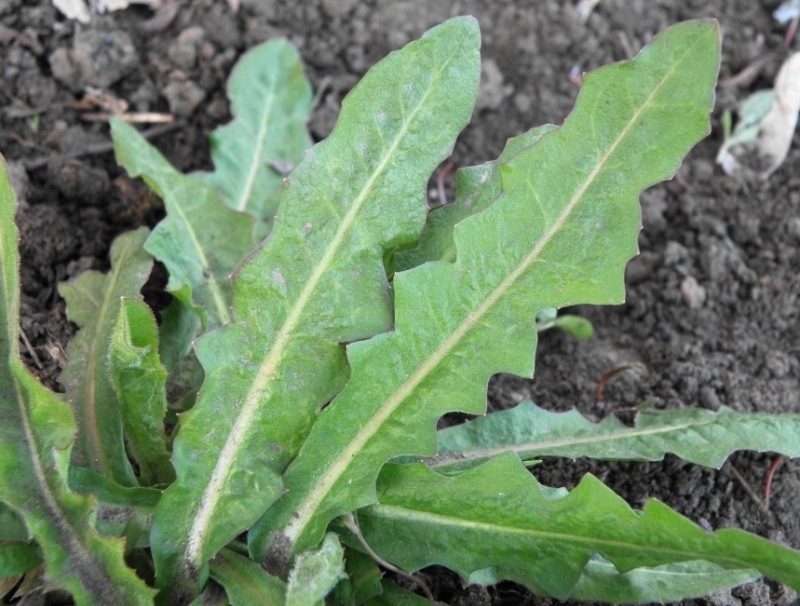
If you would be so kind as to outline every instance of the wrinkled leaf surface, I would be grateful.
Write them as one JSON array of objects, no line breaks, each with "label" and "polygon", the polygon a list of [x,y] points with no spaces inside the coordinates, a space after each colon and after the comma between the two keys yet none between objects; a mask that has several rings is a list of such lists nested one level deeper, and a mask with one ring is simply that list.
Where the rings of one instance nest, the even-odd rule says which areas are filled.
[{"label": "wrinkled leaf surface", "polygon": [[162,197],[168,215],[155,228],[146,243],[146,249],[167,267],[170,275],[167,290],[197,311],[207,331],[230,321],[230,292],[229,275],[254,246],[252,231],[254,220],[250,215],[226,207],[216,190],[198,179],[175,170],[164,157],[131,126],[119,119],[113,119],[111,123],[116,159],[132,177],[142,177],[152,189]]},{"label": "wrinkled leaf surface", "polygon": [[623,272],[626,262],[636,253],[640,216],[637,200],[640,190],[674,173],[682,157],[707,131],[718,64],[718,37],[715,23],[698,20],[674,27],[657,37],[635,60],[609,66],[587,76],[575,109],[561,128],[548,134],[501,167],[502,195],[485,210],[459,223],[455,230],[457,263],[428,263],[394,277],[396,320],[394,331],[347,347],[353,377],[317,421],[300,454],[283,477],[288,490],[250,534],[251,552],[279,565],[293,554],[319,541],[330,519],[374,501],[374,481],[383,462],[398,455],[429,455],[435,452],[435,423],[442,414],[456,409],[478,415],[485,411],[487,381],[498,371],[531,377],[537,333],[533,320],[543,308],[589,303],[600,304],[620,303],[624,296]]},{"label": "wrinkled leaf surface", "polygon": [[115,391],[109,366],[109,345],[119,312],[121,297],[137,298],[152,269],[153,259],[142,247],[150,231],[143,227],[117,237],[111,248],[111,270],[106,274],[96,271],[86,271],[73,281],[59,284],[59,291],[66,301],[68,318],[81,327],[67,348],[68,364],[60,378],[66,389],[66,397],[72,403],[78,424],[78,434],[73,453],[73,464],[89,468],[124,486],[136,486],[137,482],[126,454],[123,433],[122,405]]},{"label": "wrinkled leaf surface", "polygon": [[451,151],[455,138],[470,116],[479,78],[479,31],[473,18],[450,20],[374,66],[345,100],[339,122],[330,137],[310,150],[284,190],[280,212],[271,235],[237,273],[234,283],[235,323],[202,338],[196,347],[207,376],[195,407],[183,416],[173,449],[178,481],[165,492],[156,515],[153,537],[160,586],[176,591],[175,577],[195,578],[203,564],[231,539],[253,524],[282,491],[280,475],[296,454],[322,406],[340,390],[349,373],[342,344],[390,329],[392,317],[383,253],[419,237],[426,211],[425,188],[431,171]]},{"label": "wrinkled leaf surface", "polygon": [[[742,575],[742,570],[753,569],[796,588],[800,586],[800,553],[739,530],[725,529],[710,534],[655,499],[647,502],[642,512],[636,512],[595,477],[587,474],[573,491],[566,495],[544,490],[516,457],[507,453],[457,476],[443,476],[419,464],[385,466],[378,483],[378,504],[359,513],[359,522],[367,542],[384,558],[412,572],[433,563],[451,568],[466,578],[476,570],[492,569],[494,578],[518,581],[538,592],[562,599],[572,597],[586,566],[595,553],[613,563],[619,573],[625,573],[638,568],[704,560]],[[613,601],[620,602],[628,589],[623,583]]]},{"label": "wrinkled leaf surface", "polygon": [[101,538],[92,528],[94,502],[90,499],[71,493],[67,486],[67,471],[76,425],[71,409],[29,373],[20,359],[18,342],[19,310],[19,258],[17,248],[18,233],[13,221],[17,202],[11,189],[5,162],[0,157],[0,360],[0,499],[23,517],[31,536],[41,545],[49,580],[53,586],[68,589],[78,604],[146,605],[152,603],[153,592],[124,564],[122,543],[118,540]]},{"label": "wrinkled leaf surface", "polygon": [[724,406],[717,412],[700,409],[684,409],[642,412],[637,415],[634,428],[627,426],[612,416],[599,423],[592,423],[575,410],[563,413],[549,412],[530,402],[525,402],[511,409],[494,413],[437,433],[438,454],[424,461],[439,471],[448,471],[472,466],[476,463],[506,451],[516,452],[523,461],[540,456],[587,457],[598,459],[660,461],[668,452],[690,462],[718,469],[735,450],[773,451],[792,457],[800,456],[800,414],[738,413]]},{"label": "wrinkled leaf surface", "polygon": [[276,212],[285,171],[291,170],[301,159],[305,150],[311,145],[306,125],[312,97],[310,85],[304,74],[297,50],[285,40],[274,40],[258,46],[244,54],[235,67],[228,82],[228,95],[234,120],[211,134],[211,149],[215,170],[201,177],[218,190],[224,203],[234,209],[252,214],[260,226],[259,232],[264,236]]},{"label": "wrinkled leaf surface", "polygon": [[159,360],[158,330],[155,318],[145,303],[132,299],[123,299],[112,335],[109,356],[111,378],[122,407],[123,422],[128,450],[137,463],[141,482],[146,485],[171,482],[175,477],[165,443],[164,418],[167,410],[166,393],[166,370]]}]

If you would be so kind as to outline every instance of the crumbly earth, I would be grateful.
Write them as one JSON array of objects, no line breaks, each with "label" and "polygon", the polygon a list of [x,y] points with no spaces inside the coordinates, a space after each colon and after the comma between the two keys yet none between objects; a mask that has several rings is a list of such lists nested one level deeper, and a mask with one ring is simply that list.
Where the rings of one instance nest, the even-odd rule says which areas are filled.
[{"label": "crumbly earth", "polygon": [[[652,398],[661,406],[731,407],[743,411],[800,412],[800,187],[800,146],[795,145],[783,167],[766,181],[745,181],[724,175],[713,161],[721,140],[720,115],[754,90],[769,87],[787,51],[783,45],[785,29],[770,16],[778,1],[720,0],[604,0],[583,20],[572,2],[549,0],[527,3],[504,0],[314,0],[306,2],[243,0],[237,14],[223,0],[168,1],[157,14],[143,6],[96,18],[87,26],[67,21],[46,1],[0,0],[0,150],[12,164],[21,201],[22,329],[29,342],[25,360],[47,384],[57,389],[65,348],[76,328],[67,322],[56,284],[89,268],[105,269],[110,242],[120,233],[140,224],[154,225],[164,211],[142,186],[125,177],[105,145],[110,140],[106,123],[83,120],[81,111],[70,107],[90,86],[129,102],[131,111],[168,112],[178,120],[177,127],[154,140],[167,157],[184,171],[209,167],[207,133],[230,118],[223,84],[237,57],[248,47],[280,35],[297,45],[320,98],[309,125],[316,140],[332,130],[342,98],[371,64],[452,14],[475,14],[483,30],[484,81],[474,118],[457,145],[452,159],[460,167],[496,158],[506,139],[540,123],[561,123],[578,93],[574,75],[631,56],[658,32],[685,18],[718,18],[723,35],[721,79],[712,135],[691,153],[675,180],[643,193],[642,253],[628,265],[628,301],[619,307],[576,309],[595,324],[597,335],[586,343],[557,332],[542,335],[536,379],[497,376],[490,385],[490,405],[497,410],[527,398],[556,411],[575,406],[594,420]],[[653,496],[709,528],[740,527],[798,548],[800,541],[798,464],[786,461],[777,473],[768,512],[760,501],[772,454],[736,454],[721,470],[708,470],[673,459],[651,464],[548,460],[534,471],[545,484],[572,486],[589,470],[637,507]],[[434,567],[423,572],[439,600],[450,605],[553,604],[507,582],[495,588],[463,587],[454,574]],[[796,593],[773,582],[755,582],[717,596],[680,602],[687,605],[759,605],[796,603]],[[598,381],[609,369],[634,365],[607,381],[600,402],[594,397]],[[163,271],[155,276],[148,294],[164,285]]]}]

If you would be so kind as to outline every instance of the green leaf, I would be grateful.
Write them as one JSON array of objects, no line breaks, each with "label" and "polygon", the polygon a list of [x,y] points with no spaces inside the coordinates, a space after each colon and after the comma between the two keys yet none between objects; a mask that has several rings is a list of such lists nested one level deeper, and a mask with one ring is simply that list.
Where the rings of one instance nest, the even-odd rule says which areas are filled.
[{"label": "green leaf", "polygon": [[671,602],[683,599],[703,596],[755,580],[759,575],[755,570],[727,570],[717,565],[702,561],[694,561],[676,564],[669,564],[651,568],[638,568],[622,574],[609,562],[599,557],[593,557],[586,566],[570,598],[580,600],[598,600],[617,603],[624,602]]},{"label": "green leaf", "polygon": [[161,324],[159,328],[159,357],[169,373],[172,373],[191,351],[194,338],[198,332],[198,317],[189,306],[179,299],[173,298],[170,303],[161,314]]},{"label": "green leaf", "polygon": [[259,565],[248,558],[229,549],[222,549],[210,563],[210,577],[224,587],[230,602],[232,606],[248,606],[258,604],[264,606],[283,606],[285,602],[286,587],[283,581],[270,575]]},{"label": "green leaf", "polygon": [[161,323],[159,329],[159,356],[168,372],[166,388],[170,413],[169,422],[174,425],[178,422],[173,413],[187,410],[193,406],[197,393],[200,389],[204,376],[203,370],[192,348],[199,329],[199,319],[190,306],[178,299],[174,298],[161,315]]},{"label": "green leaf", "polygon": [[234,120],[211,134],[211,149],[216,171],[200,176],[218,190],[224,203],[235,210],[247,212],[256,217],[260,235],[265,235],[278,207],[279,196],[283,181],[282,168],[291,169],[300,161],[311,140],[305,128],[312,97],[311,86],[306,78],[296,49],[285,40],[274,40],[251,49],[239,60],[228,82],[228,95]]},{"label": "green leaf", "polygon": [[507,451],[515,452],[523,460],[544,456],[588,457],[597,459],[659,461],[669,452],[689,462],[719,469],[730,454],[736,450],[773,451],[792,457],[800,456],[800,414],[738,413],[724,406],[717,412],[700,409],[680,409],[639,412],[634,427],[626,426],[615,417],[608,417],[600,423],[592,423],[575,410],[559,413],[547,411],[530,402],[524,402],[514,408],[498,412],[437,432],[438,454],[424,461],[439,471],[450,471],[473,466],[478,462]]},{"label": "green leaf", "polygon": [[28,541],[29,535],[23,521],[15,511],[0,501],[0,541]]},{"label": "green leaf", "polygon": [[564,314],[542,322],[537,322],[537,330],[540,332],[554,328],[559,328],[577,338],[582,339],[590,339],[594,334],[594,327],[590,321],[580,316],[569,314]]},{"label": "green leaf", "polygon": [[385,579],[382,584],[383,591],[380,595],[376,596],[367,602],[368,606],[430,606],[430,602],[424,598]]},{"label": "green leaf", "polygon": [[159,360],[158,330],[155,318],[144,302],[123,298],[110,344],[110,373],[117,396],[122,404],[123,422],[127,447],[138,465],[141,482],[148,486],[160,483],[170,483],[175,477],[166,447],[164,421],[167,409],[166,394],[166,370]]},{"label": "green leaf", "polygon": [[0,499],[23,517],[31,536],[41,547],[50,583],[71,592],[77,604],[151,604],[153,592],[124,564],[122,542],[103,538],[91,529],[93,503],[91,499],[70,493],[67,487],[66,476],[76,425],[71,409],[29,373],[20,359],[18,340],[19,312],[19,256],[16,246],[18,235],[13,219],[17,204],[11,188],[5,163],[0,156],[0,360],[0,418]]},{"label": "green leaf", "polygon": [[718,34],[714,22],[696,21],[673,27],[656,38],[635,60],[612,65],[588,75],[574,110],[563,126],[545,136],[501,168],[503,194],[482,212],[459,223],[455,230],[457,263],[428,263],[394,277],[396,316],[395,331],[347,347],[353,376],[315,425],[299,456],[283,476],[287,491],[250,535],[251,553],[281,565],[294,553],[318,542],[332,518],[374,501],[374,478],[385,460],[402,455],[429,455],[435,452],[435,423],[442,414],[455,410],[481,415],[485,411],[486,383],[498,371],[531,377],[537,332],[533,321],[540,309],[585,303],[606,304],[622,302],[624,264],[636,253],[640,216],[637,200],[640,190],[674,173],[682,156],[707,132],[718,63]]},{"label": "green leaf", "polygon": [[381,581],[382,574],[379,568],[372,558],[365,554],[355,550],[345,548],[345,569],[350,583],[355,604],[362,604],[372,597],[378,595],[382,592]]},{"label": "green leaf", "polygon": [[344,551],[335,533],[328,533],[319,549],[302,553],[298,555],[294,566],[289,575],[286,594],[286,606],[313,606],[323,603],[324,598],[345,575],[344,570]]},{"label": "green leaf", "polygon": [[69,467],[69,484],[75,492],[85,495],[92,495],[99,502],[106,505],[135,508],[145,510],[153,510],[158,503],[161,494],[159,490],[154,488],[134,487],[124,487],[117,484],[100,474],[89,469],[73,466]]},{"label": "green leaf", "polygon": [[[560,497],[544,490],[515,456],[506,453],[457,476],[443,476],[421,464],[385,466],[378,481],[378,504],[359,512],[359,524],[368,543],[382,557],[411,572],[432,564],[444,565],[467,578],[475,571],[490,568],[494,578],[521,582],[535,591],[563,599],[572,597],[591,557],[597,553],[612,563],[621,574],[644,567],[703,560],[737,573],[730,578],[735,582],[744,569],[753,569],[796,588],[800,587],[800,553],[739,530],[724,529],[710,534],[655,499],[647,502],[642,513],[633,510],[595,477],[587,474],[570,494]],[[621,584],[619,597],[612,595],[612,601],[621,602],[629,588]]]},{"label": "green leaf", "polygon": [[[101,535],[112,537],[123,537],[127,538],[126,553],[137,547],[150,547],[148,534],[139,532],[139,526],[149,529],[154,509],[160,498],[160,490],[152,488],[131,487],[123,487],[89,469],[71,466],[68,473],[68,482],[73,491],[79,494],[92,496],[97,502],[95,514],[94,526]],[[136,531],[131,535],[132,528]]]},{"label": "green leaf", "polygon": [[142,247],[150,231],[143,227],[119,236],[111,246],[111,269],[106,275],[96,271],[86,271],[73,281],[59,284],[59,292],[66,301],[68,318],[81,327],[67,348],[68,364],[60,378],[66,389],[66,397],[72,403],[78,424],[78,434],[73,453],[73,464],[88,467],[124,486],[136,486],[137,482],[126,454],[123,436],[122,404],[117,397],[111,378],[108,355],[108,348],[119,312],[121,297],[137,298],[152,269],[153,260]]},{"label": "green leaf", "polygon": [[427,220],[419,241],[415,248],[396,253],[394,260],[395,271],[404,271],[430,261],[454,261],[456,257],[456,249],[453,235],[455,226],[464,219],[485,209],[500,195],[502,189],[500,175],[501,166],[508,163],[521,152],[533,145],[544,135],[556,129],[554,125],[542,125],[509,140],[499,158],[481,165],[460,169],[457,173],[456,198],[454,202],[436,208],[428,214]]},{"label": "green leaf", "polygon": [[35,543],[19,542],[12,542],[0,541],[0,579],[12,576],[21,575],[42,562],[38,547]]},{"label": "green leaf", "polygon": [[112,119],[111,124],[113,141],[117,160],[132,177],[142,177],[148,185],[162,197],[168,215],[156,226],[144,247],[168,268],[170,276],[167,290],[185,303],[193,307],[200,316],[206,331],[230,321],[230,287],[228,277],[254,245],[252,230],[254,221],[250,215],[232,210],[224,205],[216,191],[195,177],[184,175],[174,169],[164,157],[131,126],[119,119]]},{"label": "green leaf", "polygon": [[479,31],[473,18],[457,18],[449,21],[374,66],[344,101],[340,119],[330,138],[314,147],[291,175],[272,234],[237,273],[234,283],[235,323],[202,338],[196,347],[207,377],[195,407],[184,415],[172,451],[179,480],[165,492],[155,520],[153,538],[160,586],[174,590],[179,570],[190,577],[226,543],[253,524],[282,491],[280,475],[296,454],[321,408],[340,390],[349,373],[341,343],[366,337],[391,327],[391,306],[383,263],[384,252],[419,236],[426,210],[425,191],[430,172],[451,150],[457,134],[469,118],[479,81]]}]

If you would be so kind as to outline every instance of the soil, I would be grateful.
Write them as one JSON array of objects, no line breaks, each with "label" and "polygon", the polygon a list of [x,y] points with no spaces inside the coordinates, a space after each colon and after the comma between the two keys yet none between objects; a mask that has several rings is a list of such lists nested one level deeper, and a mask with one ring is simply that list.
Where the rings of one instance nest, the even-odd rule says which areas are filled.
[{"label": "soil", "polygon": [[[30,347],[22,347],[26,363],[55,390],[66,346],[76,328],[67,321],[56,284],[89,268],[105,269],[111,240],[120,233],[141,224],[153,225],[162,215],[158,201],[124,175],[108,151],[109,132],[105,122],[87,121],[73,105],[90,86],[129,103],[131,111],[171,113],[177,125],[153,140],[180,170],[209,168],[207,133],[230,118],[223,84],[241,52],[266,39],[283,35],[298,47],[319,97],[309,128],[317,141],[331,132],[342,98],[371,64],[452,14],[476,15],[483,30],[484,81],[473,121],[457,144],[452,160],[461,167],[497,157],[506,139],[542,122],[561,123],[579,91],[571,75],[631,57],[659,31],[681,20],[702,17],[718,18],[723,34],[721,77],[712,135],[692,151],[675,180],[643,193],[642,254],[628,265],[628,301],[619,307],[576,309],[595,324],[596,337],[584,342],[554,331],[542,336],[535,380],[501,376],[491,381],[490,406],[498,410],[526,398],[558,411],[574,406],[595,420],[652,398],[661,406],[731,407],[741,411],[800,412],[800,170],[800,146],[795,145],[782,168],[765,181],[746,181],[724,175],[713,161],[721,141],[719,116],[753,91],[769,87],[784,57],[785,28],[770,16],[778,1],[724,0],[604,0],[582,21],[573,2],[370,0],[316,0],[305,2],[243,0],[237,13],[223,0],[169,1],[157,12],[141,6],[94,18],[88,26],[65,20],[47,1],[0,0],[0,150],[12,164],[21,204],[22,328]],[[760,497],[774,455],[738,453],[720,470],[706,470],[669,457],[662,463],[607,463],[548,460],[534,471],[545,484],[573,486],[587,470],[600,477],[636,508],[654,496],[708,528],[739,527],[797,548],[800,542],[798,462],[785,461],[775,478],[768,512]],[[456,605],[565,603],[537,598],[509,582],[495,588],[463,587],[455,575],[435,567],[424,572],[441,602]],[[763,580],[717,595],[680,604],[755,605],[799,603],[795,593],[782,585]],[[633,367],[608,379],[599,402],[595,394],[600,376],[625,364]]]}]

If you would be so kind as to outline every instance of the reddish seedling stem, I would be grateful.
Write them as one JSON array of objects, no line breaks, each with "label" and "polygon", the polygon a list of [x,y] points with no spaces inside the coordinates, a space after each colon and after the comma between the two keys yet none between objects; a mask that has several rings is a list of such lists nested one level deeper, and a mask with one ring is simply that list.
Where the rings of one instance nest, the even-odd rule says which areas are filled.
[{"label": "reddish seedling stem", "polygon": [[787,50],[791,47],[792,41],[795,35],[798,28],[798,24],[800,21],[800,16],[794,18],[791,22],[786,34],[784,41],[784,46]]},{"label": "reddish seedling stem", "polygon": [[767,473],[765,482],[764,501],[766,507],[769,507],[769,503],[771,494],[771,488],[773,479],[776,472],[780,466],[783,461],[783,456],[777,456],[774,460]]},{"label": "reddish seedling stem", "polygon": [[437,191],[440,204],[445,205],[447,202],[447,197],[445,188],[444,184],[444,180],[447,174],[452,170],[454,166],[452,162],[448,162],[448,163],[444,165],[437,175]]},{"label": "reddish seedling stem", "polygon": [[633,367],[630,365],[623,365],[609,370],[602,375],[597,384],[595,395],[595,399],[596,403],[600,403],[602,399],[603,391],[606,383],[615,376]]}]

